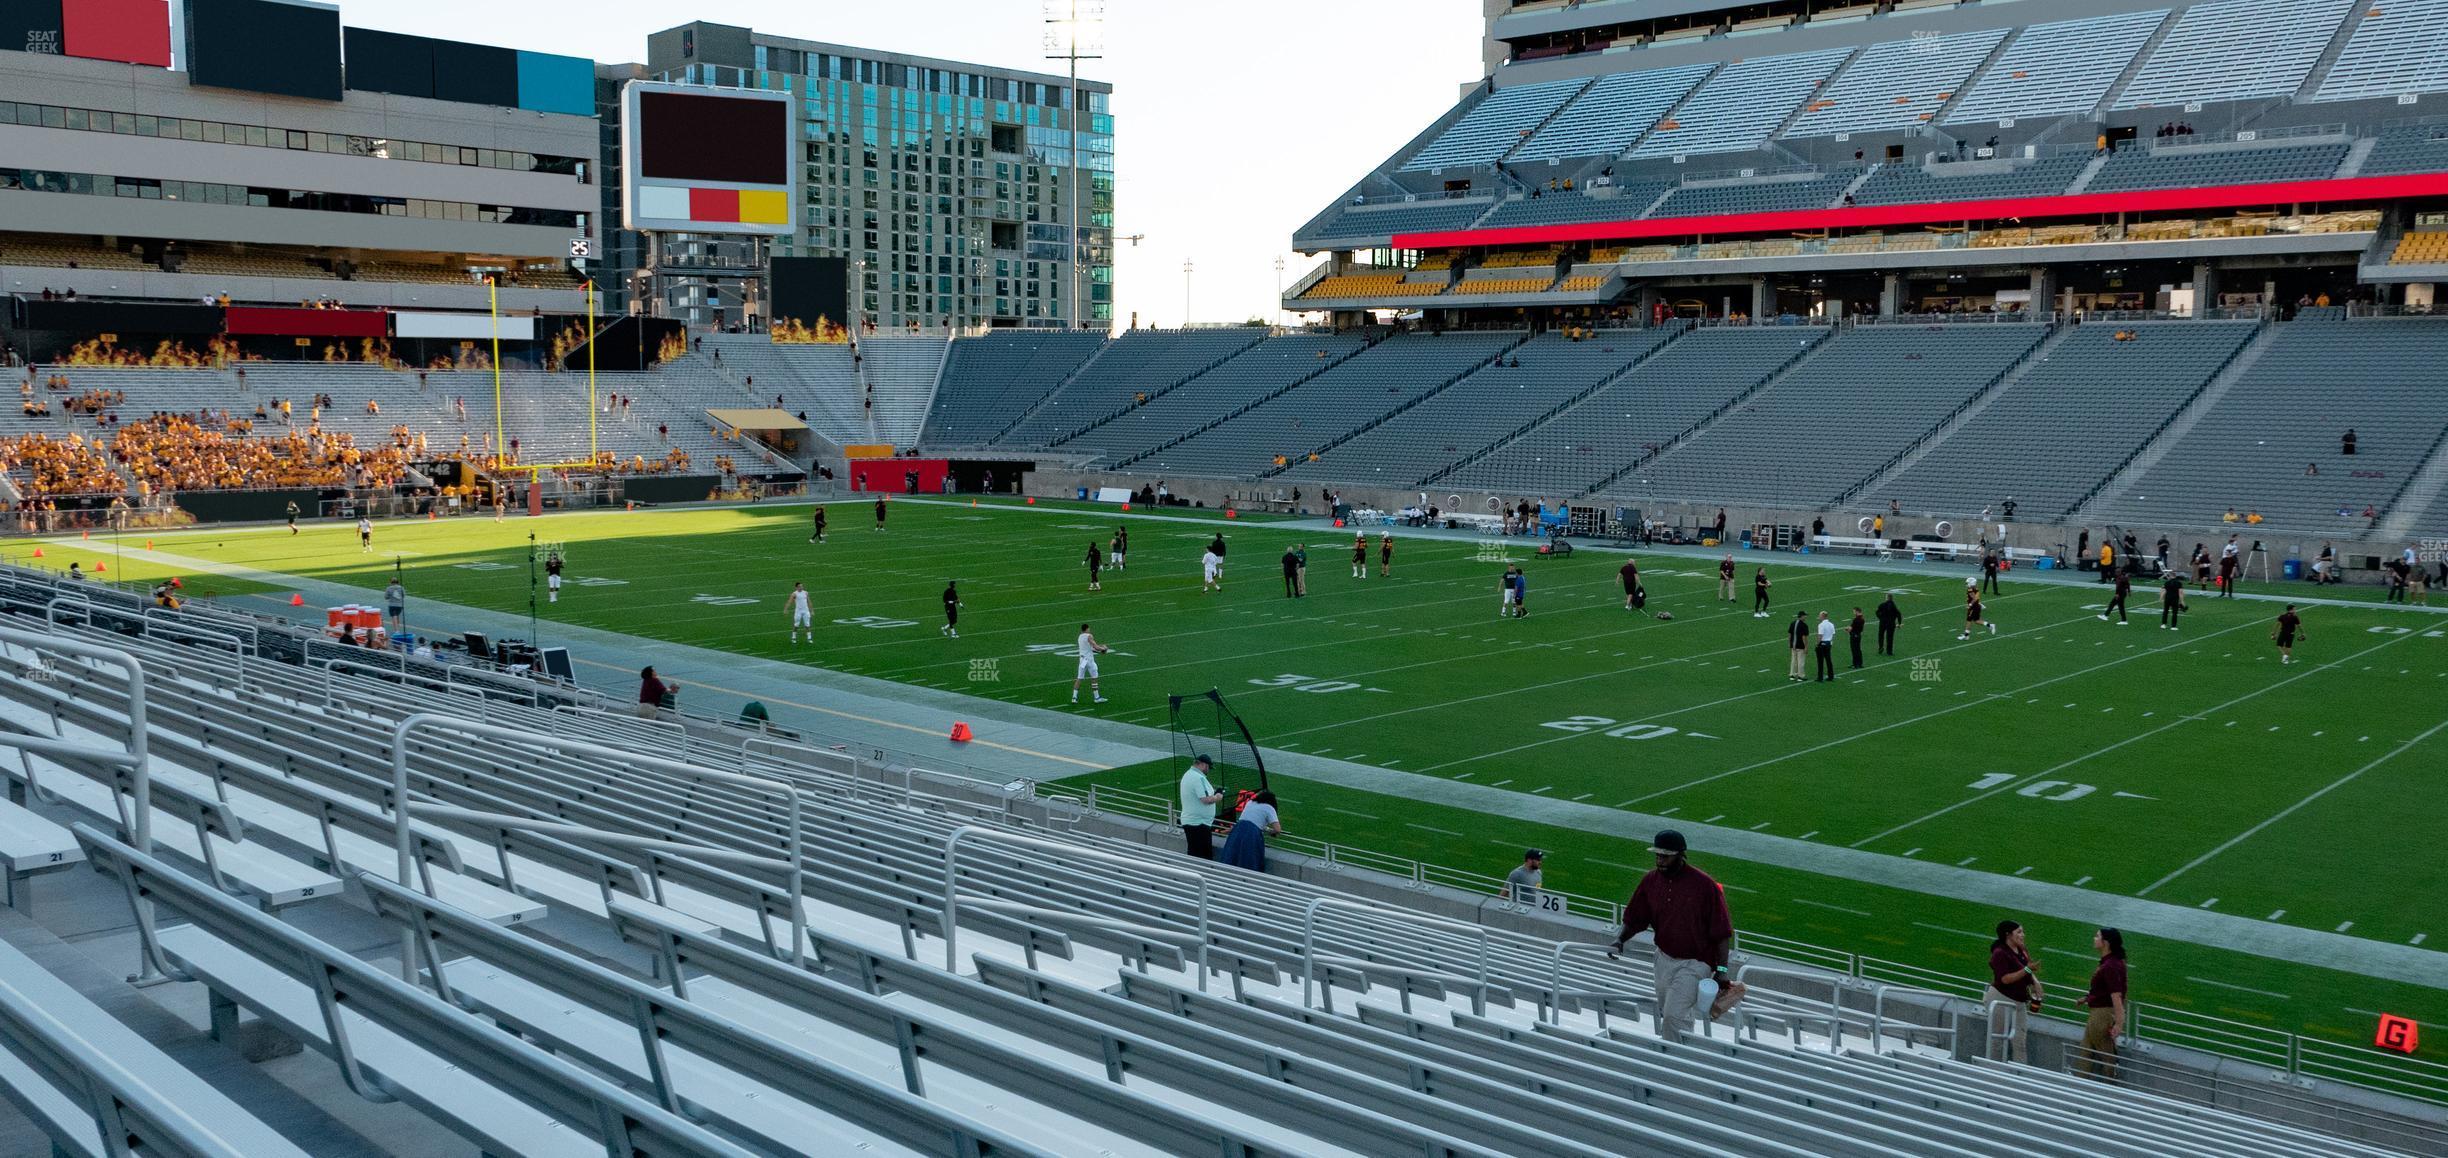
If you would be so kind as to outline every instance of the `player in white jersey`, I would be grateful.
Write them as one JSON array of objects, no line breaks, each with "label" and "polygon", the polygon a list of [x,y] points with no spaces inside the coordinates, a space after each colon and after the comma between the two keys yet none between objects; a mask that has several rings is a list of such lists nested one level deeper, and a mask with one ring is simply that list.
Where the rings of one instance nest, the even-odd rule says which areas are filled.
[{"label": "player in white jersey", "polygon": [[371,537],[373,528],[370,519],[361,516],[357,523],[357,527],[360,537],[362,553],[371,553]]},{"label": "player in white jersey", "polygon": [[798,582],[794,587],[787,600],[791,623],[791,642],[799,644],[801,629],[805,630],[808,642],[813,642],[812,614],[808,595],[803,582]]},{"label": "player in white jersey", "polygon": [[1099,689],[1099,671],[1095,656],[1111,651],[1095,639],[1088,624],[1083,622],[1077,642],[1077,654],[1078,664],[1071,696],[1072,703],[1078,703],[1080,682],[1084,680],[1088,682],[1094,703],[1108,702]]},{"label": "player in white jersey", "polygon": [[1202,554],[1203,582],[1202,593],[1220,591],[1220,579],[1222,559],[1210,549]]}]

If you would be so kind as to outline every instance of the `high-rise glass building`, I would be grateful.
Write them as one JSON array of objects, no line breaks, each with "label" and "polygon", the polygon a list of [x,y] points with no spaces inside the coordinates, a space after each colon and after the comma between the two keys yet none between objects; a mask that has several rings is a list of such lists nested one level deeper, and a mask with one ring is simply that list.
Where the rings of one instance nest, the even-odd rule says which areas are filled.
[{"label": "high-rise glass building", "polygon": [[[880,327],[1110,327],[1113,315],[1113,130],[1109,84],[1048,75],[780,37],[745,28],[697,22],[650,35],[646,64],[598,67],[598,94],[606,141],[618,141],[618,85],[628,78],[795,93],[800,226],[793,237],[767,240],[682,234],[626,235],[618,229],[619,156],[606,146],[607,222],[602,277],[615,307],[710,324],[763,319],[762,269],[766,256],[836,256],[852,262],[853,310]],[[1078,264],[1079,301],[1071,300],[1072,263]]]}]

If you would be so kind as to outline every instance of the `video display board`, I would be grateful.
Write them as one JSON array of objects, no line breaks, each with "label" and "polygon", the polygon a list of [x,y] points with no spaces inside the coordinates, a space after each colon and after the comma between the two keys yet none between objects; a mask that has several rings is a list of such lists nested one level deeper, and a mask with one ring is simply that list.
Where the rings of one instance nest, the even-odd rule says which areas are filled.
[{"label": "video display board", "polygon": [[340,15],[337,6],[302,0],[185,0],[186,64],[193,84],[328,101],[340,101],[343,88]]},{"label": "video display board", "polygon": [[632,81],[623,91],[623,198],[625,227],[637,230],[788,236],[795,228],[797,211],[791,195],[793,147],[789,93],[712,89]]}]

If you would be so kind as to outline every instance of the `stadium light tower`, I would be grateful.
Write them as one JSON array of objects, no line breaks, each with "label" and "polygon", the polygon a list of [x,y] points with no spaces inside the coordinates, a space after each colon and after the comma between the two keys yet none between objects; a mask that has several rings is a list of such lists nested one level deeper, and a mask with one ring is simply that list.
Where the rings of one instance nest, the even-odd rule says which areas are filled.
[{"label": "stadium light tower", "polygon": [[1081,238],[1088,218],[1079,199],[1079,172],[1084,160],[1082,121],[1086,113],[1078,91],[1079,61],[1102,59],[1105,0],[1040,0],[1044,21],[1043,58],[1067,62],[1069,83],[1066,115],[1068,164],[1066,168],[1067,255],[1067,297],[1070,329],[1082,328],[1085,314],[1081,301],[1079,267],[1082,248]]}]

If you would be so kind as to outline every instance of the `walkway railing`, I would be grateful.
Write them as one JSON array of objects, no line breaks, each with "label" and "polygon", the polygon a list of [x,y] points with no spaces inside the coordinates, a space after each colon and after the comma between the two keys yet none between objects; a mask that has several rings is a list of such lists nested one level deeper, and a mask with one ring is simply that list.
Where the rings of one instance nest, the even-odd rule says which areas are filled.
[{"label": "walkway railing", "polygon": [[[2136,1043],[2164,1043],[2266,1067],[2274,1080],[2333,1082],[2448,1106],[2448,1064],[2407,1057],[2167,1006],[2129,1002],[2127,1036]],[[1496,907],[1608,922],[1618,920],[1618,901],[1542,889],[1528,904],[1507,900],[1505,882],[1497,876],[1422,862],[1409,857],[1285,833],[1269,839],[1270,847],[1315,858],[1331,868],[1393,876],[1420,890],[1435,886],[1488,894]],[[1809,966],[1829,973],[1835,981],[1850,980],[1882,997],[1890,985],[1978,1000],[1988,980],[1747,930],[1737,934],[1737,950],[1750,955]],[[1167,798],[1104,786],[1048,782],[1035,786],[1039,799],[1062,800],[1091,811],[1170,825],[1178,824],[1178,806]],[[2061,1005],[2043,1010],[2043,1016],[2080,1023],[2088,1013],[2067,995]],[[1880,1008],[1868,1017],[1874,1033],[1892,1023]],[[1917,1032],[1943,1032],[1923,1025]]]}]

